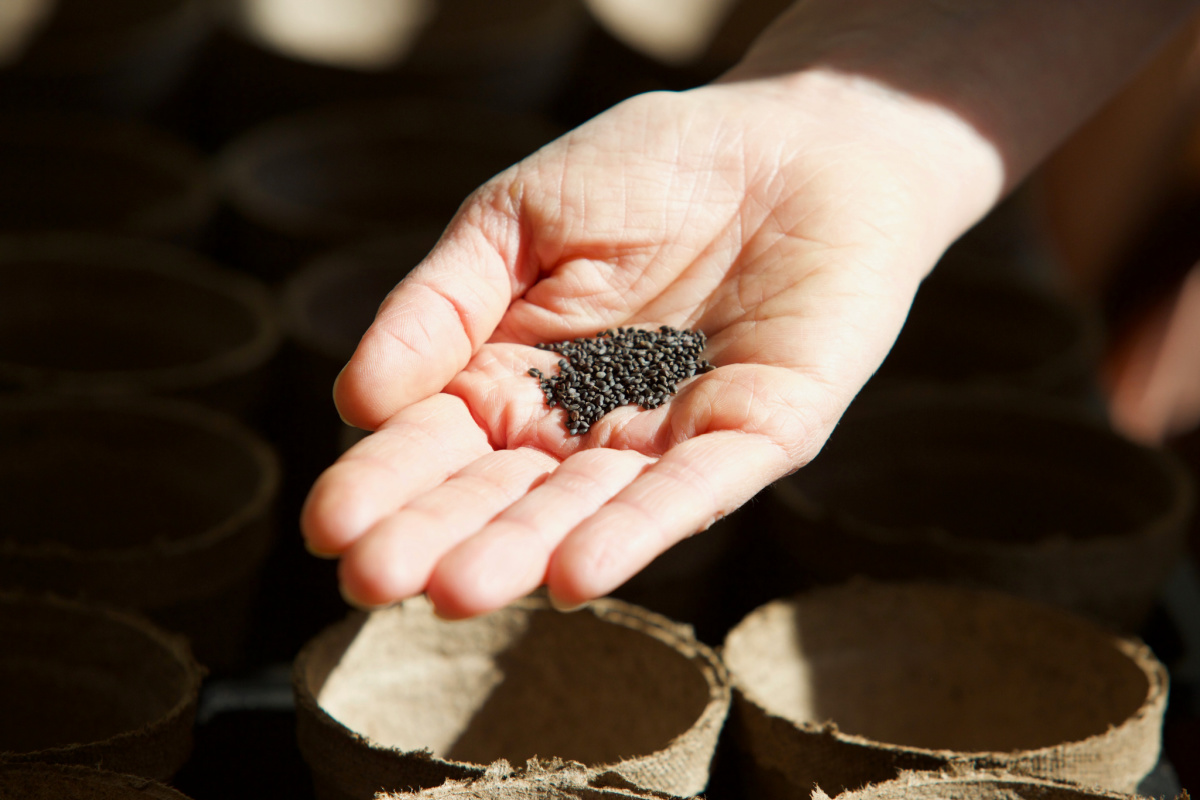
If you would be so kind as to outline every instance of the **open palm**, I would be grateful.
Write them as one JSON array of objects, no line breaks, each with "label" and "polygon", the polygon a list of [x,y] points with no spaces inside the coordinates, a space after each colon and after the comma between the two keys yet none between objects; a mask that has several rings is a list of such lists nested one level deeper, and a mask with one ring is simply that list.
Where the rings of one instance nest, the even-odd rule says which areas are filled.
[{"label": "open palm", "polygon": [[[427,259],[390,294],[339,380],[335,396],[345,420],[376,432],[347,452],[314,485],[301,520],[311,550],[340,557],[342,589],[356,603],[376,606],[426,592],[443,616],[464,617],[498,608],[545,583],[558,603],[574,605],[613,590],[670,546],[736,508],[766,485],[814,457],[846,407],[894,342],[920,280],[953,235],[936,227],[922,199],[922,160],[863,132],[863,118],[843,125],[744,86],[716,85],[683,93],[646,95],[625,102],[502,173],[471,196]],[[655,328],[662,324],[704,331],[714,371],[692,378],[660,409],[620,406],[579,437],[568,434],[561,408],[548,408],[530,366],[553,375],[558,355],[532,347],[622,326]]]}]

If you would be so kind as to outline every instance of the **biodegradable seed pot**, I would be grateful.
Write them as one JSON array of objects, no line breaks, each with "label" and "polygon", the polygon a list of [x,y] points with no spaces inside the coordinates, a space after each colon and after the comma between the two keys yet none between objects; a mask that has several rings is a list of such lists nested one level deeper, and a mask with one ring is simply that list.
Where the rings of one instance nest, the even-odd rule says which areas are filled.
[{"label": "biodegradable seed pot", "polygon": [[483,776],[486,765],[500,759],[519,764],[532,757],[578,761],[596,773],[613,772],[638,788],[691,797],[706,787],[711,759],[731,700],[725,671],[718,658],[685,627],[625,602],[603,599],[572,615],[557,612],[541,599],[529,598],[480,618],[455,622],[439,621],[427,600],[419,598],[369,614],[354,614],[306,644],[294,664],[298,738],[319,798],[371,798],[376,791],[412,791]]},{"label": "biodegradable seed pot", "polygon": [[268,289],[257,280],[220,267],[199,255],[169,244],[98,235],[41,234],[0,238],[0,387],[80,394],[169,394],[186,397],[239,414],[253,414],[265,394],[271,364],[282,339],[282,325]]},{"label": "biodegradable seed pot", "polygon": [[448,780],[439,786],[412,792],[379,793],[376,800],[670,800],[671,795],[639,789],[616,773],[598,773],[577,762],[530,759],[523,768],[513,768],[506,760],[500,760],[488,766],[482,777],[466,780]]},{"label": "biodegradable seed pot", "polygon": [[216,209],[216,189],[201,153],[169,133],[142,123],[100,116],[26,112],[0,115],[0,212],[0,234],[46,231],[86,231],[193,242],[208,223]]},{"label": "biodegradable seed pot", "polygon": [[242,133],[225,147],[218,161],[224,196],[232,212],[222,233],[243,266],[266,276],[279,279],[327,248],[376,236],[389,236],[419,224],[443,228],[471,191],[557,136],[558,131],[537,116],[494,112],[483,108],[410,98],[333,104],[273,119]]},{"label": "biodegradable seed pot", "polygon": [[187,796],[160,782],[142,777],[113,772],[88,766],[83,766],[37,763],[0,763],[0,800],[188,800]]},{"label": "biodegradable seed pot", "polygon": [[[896,779],[838,795],[841,800],[945,800],[950,797],[956,800],[1143,800],[1136,795],[1000,773],[979,772],[970,770],[951,770],[947,772],[920,772],[904,773]],[[812,792],[812,800],[830,800],[829,795],[819,788]]]},{"label": "biodegradable seed pot", "polygon": [[1084,404],[1096,404],[1099,396],[1097,380],[1102,344],[1098,315],[1043,286],[1014,278],[937,269],[921,285],[904,326],[890,352],[872,380],[871,387],[902,382],[926,382],[945,385],[1006,387],[1057,396]]},{"label": "biodegradable seed pot", "polygon": [[245,640],[256,579],[272,538],[272,508],[282,476],[278,460],[269,444],[231,417],[191,404],[155,398],[108,399],[15,394],[0,398],[0,489],[5,517],[0,539],[0,588],[53,592],[140,610],[164,626],[187,634],[204,663],[214,667],[231,665],[240,656]]},{"label": "biodegradable seed pot", "polygon": [[1136,631],[1180,556],[1194,501],[1192,480],[1179,460],[1166,452],[1133,444],[1074,406],[1036,396],[954,390],[911,390],[867,394],[855,401],[817,459],[770,488],[772,534],[809,581],[836,582],[858,574],[881,579],[924,579],[988,586],[1068,608],[1124,630]]},{"label": "biodegradable seed pot", "polygon": [[534,110],[547,107],[571,75],[575,57],[591,22],[580,0],[404,0],[227,0],[228,40],[211,77],[223,101],[208,120],[221,132],[237,132],[261,120],[303,108],[360,97],[425,96],[512,110]]},{"label": "biodegradable seed pot", "polygon": [[815,784],[832,796],[897,777],[900,770],[937,770],[956,765],[1131,792],[1158,762],[1168,683],[1167,670],[1139,640],[1122,638],[1068,612],[998,593],[935,585],[854,582],[771,602],[752,612],[728,634],[722,653],[735,687],[732,739],[745,758],[745,775],[760,795],[775,800],[806,798]]},{"label": "biodegradable seed pot", "polygon": [[558,131],[538,116],[495,112],[484,108],[411,98],[326,105],[273,119],[244,132],[229,142],[218,158],[224,198],[233,212],[227,219],[223,236],[245,268],[274,279],[284,277],[309,258],[331,247],[371,237],[391,235],[417,225],[445,226],[463,201],[479,185],[554,138]]},{"label": "biodegradable seed pot", "polygon": [[0,101],[10,107],[37,108],[79,108],[111,115],[135,116],[155,109],[180,83],[213,25],[212,2],[205,0],[43,0],[45,17],[21,54],[0,75]]},{"label": "biodegradable seed pot", "polygon": [[0,666],[0,778],[12,764],[32,762],[62,764],[102,765],[108,769],[163,781],[171,777],[188,758],[192,745],[192,731],[202,671],[182,637],[169,634],[139,617],[94,604],[84,604],[46,596],[0,593],[0,641],[4,642]]}]

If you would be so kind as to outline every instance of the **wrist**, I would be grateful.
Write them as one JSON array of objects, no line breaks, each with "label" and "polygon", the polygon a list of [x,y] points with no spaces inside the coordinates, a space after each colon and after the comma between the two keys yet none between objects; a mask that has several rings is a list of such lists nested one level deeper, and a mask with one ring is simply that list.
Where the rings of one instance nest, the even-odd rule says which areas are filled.
[{"label": "wrist", "polygon": [[1088,3],[1065,0],[865,0],[804,0],[793,5],[753,45],[741,63],[720,79],[792,104],[810,106],[846,125],[841,135],[856,139],[883,138],[922,169],[941,197],[939,202],[971,222],[1021,179],[1125,82],[1199,3],[1194,0],[1098,0]]},{"label": "wrist", "polygon": [[955,113],[938,104],[900,92],[868,76],[845,73],[819,66],[784,74],[743,78],[734,73],[717,82],[727,89],[736,81],[736,90],[743,98],[750,97],[778,106],[780,112],[771,118],[789,129],[805,149],[823,148],[833,158],[847,153],[865,177],[882,187],[893,187],[924,232],[925,249],[935,257],[993,207],[1005,189],[1006,174],[1002,156],[993,143]]}]

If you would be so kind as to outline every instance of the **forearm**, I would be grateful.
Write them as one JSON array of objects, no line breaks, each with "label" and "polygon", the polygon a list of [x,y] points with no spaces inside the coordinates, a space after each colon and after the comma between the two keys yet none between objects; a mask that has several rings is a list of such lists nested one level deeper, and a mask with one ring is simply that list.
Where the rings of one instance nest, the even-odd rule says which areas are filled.
[{"label": "forearm", "polygon": [[1128,80],[1200,3],[1193,0],[861,0],[800,0],[760,37],[740,64],[721,79],[722,83],[738,82],[798,103],[848,102],[848,127],[857,113],[865,136],[884,134],[921,164],[941,198],[949,229],[966,228],[1025,175]]}]

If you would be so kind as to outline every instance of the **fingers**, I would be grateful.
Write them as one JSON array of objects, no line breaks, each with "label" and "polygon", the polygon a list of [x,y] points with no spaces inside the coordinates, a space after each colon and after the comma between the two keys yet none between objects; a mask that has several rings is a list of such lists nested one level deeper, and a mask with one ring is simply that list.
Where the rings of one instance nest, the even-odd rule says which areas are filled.
[{"label": "fingers", "polygon": [[361,606],[385,605],[423,592],[438,561],[457,544],[481,528],[550,473],[558,463],[554,458],[531,448],[491,452],[476,460],[434,489],[416,497],[397,511],[379,520],[344,554],[340,567],[342,590],[348,601]]},{"label": "fingers", "polygon": [[595,512],[644,472],[655,460],[632,450],[585,450],[565,460],[552,475],[471,537],[449,551],[434,570],[426,591],[443,617],[462,618],[493,611],[527,594],[542,585],[553,552],[574,527]]},{"label": "fingers", "polygon": [[384,301],[375,319],[336,382],[333,393],[339,412],[347,423],[372,431],[407,405],[439,392],[468,362],[474,352],[489,338],[520,287],[512,271],[518,269],[517,259],[510,254],[519,250],[519,228],[514,215],[481,191],[451,225],[433,251]]},{"label": "fingers", "polygon": [[550,593],[561,605],[572,606],[605,595],[622,584],[672,545],[711,524],[717,518],[740,506],[767,484],[789,472],[795,465],[785,451],[765,436],[726,431],[701,435],[671,448],[658,462],[572,531],[559,546],[550,561],[545,578]]},{"label": "fingers", "polygon": [[484,432],[480,430],[463,400],[449,395],[438,394],[405,409],[379,431],[359,442],[319,477],[310,492],[301,513],[301,528],[309,550],[321,555],[335,555],[344,551],[381,519],[422,493],[432,488],[491,450]]}]

